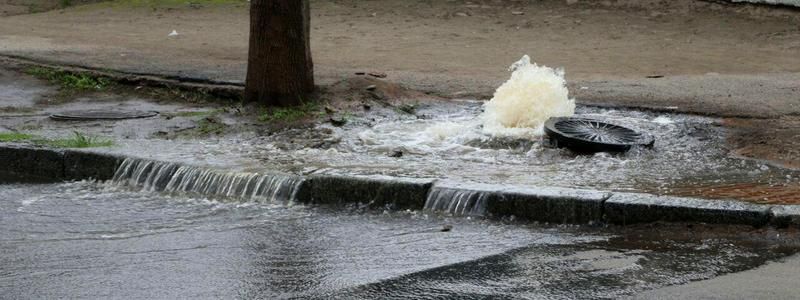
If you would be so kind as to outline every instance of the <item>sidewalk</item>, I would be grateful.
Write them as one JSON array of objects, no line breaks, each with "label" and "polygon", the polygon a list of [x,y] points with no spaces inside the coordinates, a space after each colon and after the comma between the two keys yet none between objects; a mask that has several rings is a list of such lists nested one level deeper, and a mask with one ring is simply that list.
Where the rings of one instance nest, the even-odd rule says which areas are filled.
[{"label": "sidewalk", "polygon": [[800,257],[796,255],[777,262],[772,262],[761,267],[747,271],[725,275],[708,280],[699,281],[683,285],[670,286],[650,291],[638,295],[633,299],[797,299],[798,295],[797,284],[800,280],[797,270],[800,266]]}]

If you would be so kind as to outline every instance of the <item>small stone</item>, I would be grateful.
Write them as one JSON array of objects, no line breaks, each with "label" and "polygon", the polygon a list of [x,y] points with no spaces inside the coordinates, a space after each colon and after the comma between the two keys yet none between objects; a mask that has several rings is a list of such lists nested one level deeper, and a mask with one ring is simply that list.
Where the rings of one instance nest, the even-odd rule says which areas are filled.
[{"label": "small stone", "polygon": [[512,15],[524,15],[524,12],[520,11],[512,11],[512,13],[511,11]]},{"label": "small stone", "polygon": [[449,224],[445,224],[440,231],[443,232],[448,232],[452,230],[453,226]]},{"label": "small stone", "polygon": [[371,91],[375,90],[376,89],[376,85],[370,85],[366,87],[366,90]]},{"label": "small stone", "polygon": [[466,17],[470,16],[466,13],[462,12],[459,12],[455,13],[455,16],[462,17]]},{"label": "small stone", "polygon": [[393,152],[389,154],[389,157],[398,158],[402,157],[404,154],[402,150],[393,150]]},{"label": "small stone", "polygon": [[367,104],[368,103],[364,103],[363,102],[362,107],[364,110],[369,110],[371,109],[371,105]]},{"label": "small stone", "polygon": [[347,120],[343,118],[337,118],[331,117],[330,116],[329,121],[333,126],[340,127],[346,124],[347,122]]},{"label": "small stone", "polygon": [[364,75],[367,73],[365,72],[355,72],[355,75],[361,75],[359,76]]},{"label": "small stone", "polygon": [[335,108],[329,106],[325,106],[324,109],[327,114],[329,114],[333,113],[337,111]]},{"label": "small stone", "polygon": [[387,76],[387,74],[380,72],[370,72],[369,75],[378,78],[386,78]]},{"label": "small stone", "polygon": [[396,108],[400,111],[409,114],[414,114],[416,110],[416,107],[412,104],[403,104]]},{"label": "small stone", "polygon": [[367,92],[373,99],[378,100],[384,100],[385,98],[383,94],[379,92],[373,91],[369,91]]}]

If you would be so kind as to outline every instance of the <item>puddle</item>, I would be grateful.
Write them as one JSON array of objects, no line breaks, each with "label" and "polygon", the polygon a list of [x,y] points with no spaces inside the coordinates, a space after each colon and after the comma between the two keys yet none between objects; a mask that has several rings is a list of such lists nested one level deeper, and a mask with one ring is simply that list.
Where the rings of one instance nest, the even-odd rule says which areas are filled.
[{"label": "puddle", "polygon": [[15,72],[4,68],[0,68],[0,109],[8,110],[15,109],[29,108],[34,106],[36,102],[42,95],[50,93],[55,89],[40,81],[26,76],[22,76]]}]

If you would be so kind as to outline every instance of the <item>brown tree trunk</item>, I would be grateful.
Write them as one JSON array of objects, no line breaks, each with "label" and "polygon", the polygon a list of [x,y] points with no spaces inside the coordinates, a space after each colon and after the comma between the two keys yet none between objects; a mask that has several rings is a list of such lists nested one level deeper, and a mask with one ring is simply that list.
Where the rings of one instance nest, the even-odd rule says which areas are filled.
[{"label": "brown tree trunk", "polygon": [[310,49],[309,35],[310,9],[308,0],[252,0],[250,10],[250,31],[248,63],[245,92],[245,100],[263,103],[269,106],[287,106],[298,105],[307,100],[306,96],[314,91],[313,67]]}]

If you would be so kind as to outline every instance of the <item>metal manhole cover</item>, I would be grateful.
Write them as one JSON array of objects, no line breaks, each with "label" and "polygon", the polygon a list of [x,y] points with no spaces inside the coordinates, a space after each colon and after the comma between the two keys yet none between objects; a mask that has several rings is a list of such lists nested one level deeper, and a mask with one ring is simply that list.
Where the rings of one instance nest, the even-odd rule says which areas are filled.
[{"label": "metal manhole cover", "polygon": [[560,117],[549,119],[544,125],[545,132],[549,137],[552,144],[558,147],[566,147],[578,152],[622,152],[627,151],[634,146],[652,146],[654,142],[654,138],[648,134],[644,133],[640,133],[628,128],[598,120],[579,117]]},{"label": "metal manhole cover", "polygon": [[115,120],[132,119],[153,117],[159,114],[157,111],[135,111],[113,110],[77,110],[73,111],[68,111],[52,114],[49,117],[54,120],[71,121],[109,120]]}]

